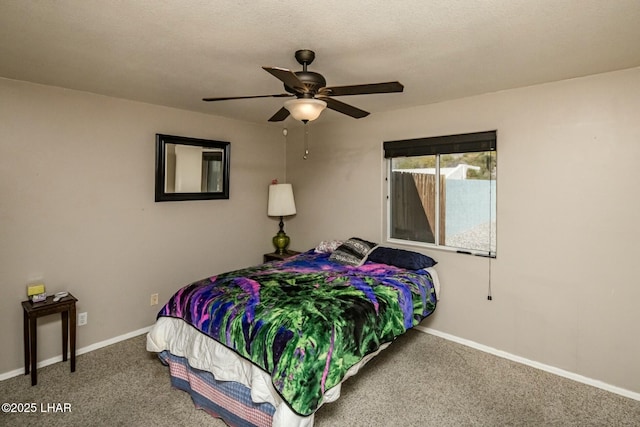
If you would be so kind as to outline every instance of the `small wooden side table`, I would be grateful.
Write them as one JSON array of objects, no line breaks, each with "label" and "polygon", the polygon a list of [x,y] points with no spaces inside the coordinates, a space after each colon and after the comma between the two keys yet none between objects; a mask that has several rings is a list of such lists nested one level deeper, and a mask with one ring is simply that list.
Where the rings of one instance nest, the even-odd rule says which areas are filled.
[{"label": "small wooden side table", "polygon": [[286,259],[292,256],[300,254],[300,252],[287,250],[284,254],[279,254],[276,252],[272,253],[264,254],[263,258],[265,263],[271,261],[277,261]]},{"label": "small wooden side table", "polygon": [[76,340],[76,304],[77,300],[73,295],[69,294],[56,302],[53,301],[54,296],[49,296],[45,301],[34,303],[29,300],[22,302],[23,312],[24,334],[24,348],[25,376],[31,372],[31,382],[32,386],[37,385],[37,318],[48,315],[57,313],[61,313],[62,321],[62,351],[63,361],[67,361],[68,349],[68,341],[70,341],[70,364],[71,372],[75,372]]}]

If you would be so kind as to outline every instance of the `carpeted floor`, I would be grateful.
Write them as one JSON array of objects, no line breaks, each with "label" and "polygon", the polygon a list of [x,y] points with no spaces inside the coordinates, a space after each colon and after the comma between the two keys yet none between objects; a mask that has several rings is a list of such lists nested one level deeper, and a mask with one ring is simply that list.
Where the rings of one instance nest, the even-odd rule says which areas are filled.
[{"label": "carpeted floor", "polygon": [[[316,427],[458,426],[640,426],[640,402],[494,356],[430,335],[410,330],[363,368],[357,376],[345,382],[340,400],[324,406],[316,413]],[[187,393],[170,388],[168,369],[152,354],[146,352],[144,335],[79,356],[76,373],[70,374],[68,362],[52,365],[38,370],[38,386],[30,387],[30,376],[20,376],[0,382],[0,403],[36,403],[36,413],[0,413],[0,426],[226,426],[222,422],[195,408]],[[71,408],[66,412],[45,411],[49,404],[63,404],[53,409]]]}]

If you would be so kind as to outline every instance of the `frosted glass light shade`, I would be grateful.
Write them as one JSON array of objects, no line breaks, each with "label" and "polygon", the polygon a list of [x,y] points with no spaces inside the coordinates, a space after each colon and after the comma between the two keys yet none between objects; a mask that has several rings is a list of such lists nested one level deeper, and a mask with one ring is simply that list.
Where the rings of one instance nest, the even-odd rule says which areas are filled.
[{"label": "frosted glass light shade", "polygon": [[296,214],[296,208],[291,184],[273,184],[269,186],[268,209],[268,216],[287,216]]},{"label": "frosted glass light shade", "polygon": [[294,119],[301,121],[312,121],[318,118],[322,111],[326,108],[327,104],[325,101],[307,98],[301,98],[292,100],[284,102],[284,106],[291,114]]}]

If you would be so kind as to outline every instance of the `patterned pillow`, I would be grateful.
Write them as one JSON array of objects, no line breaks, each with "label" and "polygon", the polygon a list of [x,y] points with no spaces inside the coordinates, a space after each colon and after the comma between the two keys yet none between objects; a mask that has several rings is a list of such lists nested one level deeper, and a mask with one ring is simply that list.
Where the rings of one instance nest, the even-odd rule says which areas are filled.
[{"label": "patterned pillow", "polygon": [[377,246],[376,244],[356,237],[352,237],[346,241],[332,252],[329,258],[331,260],[345,265],[360,266],[365,262],[369,253]]},{"label": "patterned pillow", "polygon": [[331,253],[335,251],[339,246],[343,244],[343,241],[339,240],[333,240],[329,241],[321,241],[315,249],[315,253]]},{"label": "patterned pillow", "polygon": [[381,263],[411,270],[416,270],[431,267],[437,264],[437,261],[425,255],[416,252],[386,247],[378,247],[369,254],[367,260],[376,263]]}]

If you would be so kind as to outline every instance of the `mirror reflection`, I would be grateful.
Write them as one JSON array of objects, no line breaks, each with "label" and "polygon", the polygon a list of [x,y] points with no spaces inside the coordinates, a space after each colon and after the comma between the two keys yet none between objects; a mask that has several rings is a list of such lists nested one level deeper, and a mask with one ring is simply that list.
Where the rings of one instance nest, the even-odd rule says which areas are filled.
[{"label": "mirror reflection", "polygon": [[156,201],[211,199],[228,199],[229,155],[229,142],[206,140],[157,134],[156,194]]},{"label": "mirror reflection", "polygon": [[221,192],[223,181],[222,177],[224,153],[222,149],[210,148],[196,146],[173,144],[166,144],[165,181],[165,193],[213,192]]}]

